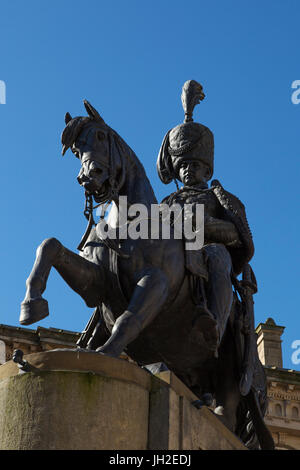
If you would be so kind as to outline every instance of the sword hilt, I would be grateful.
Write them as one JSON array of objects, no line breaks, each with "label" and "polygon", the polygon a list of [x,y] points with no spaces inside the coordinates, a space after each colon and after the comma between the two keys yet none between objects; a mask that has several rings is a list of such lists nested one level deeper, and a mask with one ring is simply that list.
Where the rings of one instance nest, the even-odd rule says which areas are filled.
[{"label": "sword hilt", "polygon": [[257,283],[255,275],[250,265],[246,264],[243,270],[242,280],[241,283],[242,287],[246,288],[252,295],[256,293],[258,289],[257,288]]}]

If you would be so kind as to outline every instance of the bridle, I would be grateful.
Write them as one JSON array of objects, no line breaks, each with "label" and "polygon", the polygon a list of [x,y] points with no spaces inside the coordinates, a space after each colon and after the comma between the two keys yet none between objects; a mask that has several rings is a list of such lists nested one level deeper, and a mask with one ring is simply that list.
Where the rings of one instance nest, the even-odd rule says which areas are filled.
[{"label": "bridle", "polygon": [[107,208],[112,201],[115,190],[111,189],[109,197],[95,206],[93,204],[93,196],[89,192],[85,191],[85,200],[84,215],[88,221],[88,224],[84,234],[77,248],[79,251],[83,251],[86,242],[90,234],[92,229],[96,224],[93,214],[94,209],[96,209],[101,206],[100,220],[103,220],[105,216]]},{"label": "bridle", "polygon": [[[100,220],[98,223],[103,220],[106,214],[106,210],[114,198],[117,194],[115,187],[111,189],[109,198],[95,206],[93,204],[93,196],[87,192],[85,192],[85,202],[84,215],[88,221],[88,224],[85,232],[77,248],[79,251],[83,251],[86,243],[91,232],[93,227],[97,225],[94,219],[93,214],[93,210],[101,206]],[[115,240],[108,238],[101,240],[107,247],[112,250],[118,255],[122,258],[127,259],[131,257],[122,251],[118,245]]]},{"label": "bridle", "polygon": [[[114,173],[114,162],[112,156],[112,147],[110,132],[108,135],[109,143],[109,147],[110,162],[109,167],[110,169],[109,186],[108,190],[103,195],[102,199],[95,207],[93,204],[93,196],[89,192],[85,191],[85,200],[84,215],[88,221],[88,224],[85,232],[77,248],[79,251],[83,251],[86,243],[93,227],[96,225],[93,215],[93,210],[101,206],[101,210],[100,221],[103,220],[106,214],[106,210],[113,200],[116,200],[119,194],[119,191],[125,179],[125,172],[124,165],[122,165],[122,172],[120,180],[116,181]],[[115,240],[107,238],[101,241],[109,248],[116,252],[121,258],[129,258],[129,255],[122,252]]]}]

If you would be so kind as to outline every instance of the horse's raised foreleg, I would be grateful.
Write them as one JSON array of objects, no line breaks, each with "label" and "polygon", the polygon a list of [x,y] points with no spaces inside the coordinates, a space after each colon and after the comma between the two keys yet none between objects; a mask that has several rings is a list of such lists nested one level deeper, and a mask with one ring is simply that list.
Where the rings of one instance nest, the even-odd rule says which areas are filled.
[{"label": "horse's raised foreleg", "polygon": [[25,298],[21,305],[20,323],[24,325],[28,325],[40,320],[48,315],[48,304],[46,300],[41,297],[46,287],[48,277],[52,266],[55,268],[72,289],[80,295],[89,307],[97,306],[103,298],[104,294],[104,280],[103,276],[104,272],[104,267],[96,265],[64,247],[56,238],[48,238],[37,248],[36,259],[33,268],[26,282],[27,289]]},{"label": "horse's raised foreleg", "polygon": [[156,316],[160,312],[166,301],[168,294],[168,281],[164,273],[159,269],[152,268],[144,271],[139,281],[136,286],[127,310],[117,319],[114,325],[111,336],[107,342],[96,351],[112,356],[118,357],[130,342],[137,338],[140,333]]}]

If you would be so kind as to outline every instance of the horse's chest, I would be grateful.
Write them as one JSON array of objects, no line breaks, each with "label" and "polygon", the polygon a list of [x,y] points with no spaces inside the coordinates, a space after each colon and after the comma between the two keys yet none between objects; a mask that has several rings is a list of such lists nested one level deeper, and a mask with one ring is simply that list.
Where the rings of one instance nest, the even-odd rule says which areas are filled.
[{"label": "horse's chest", "polygon": [[83,251],[79,254],[89,261],[96,264],[103,264],[108,267],[109,263],[108,251],[106,246],[97,236],[95,228],[93,228],[89,237],[85,245]]}]

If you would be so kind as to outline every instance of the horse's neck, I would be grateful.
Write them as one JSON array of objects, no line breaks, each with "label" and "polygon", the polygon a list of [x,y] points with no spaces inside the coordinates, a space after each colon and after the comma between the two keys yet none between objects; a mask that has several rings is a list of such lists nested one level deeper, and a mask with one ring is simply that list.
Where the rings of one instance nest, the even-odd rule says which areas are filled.
[{"label": "horse's neck", "polygon": [[143,204],[150,209],[152,204],[156,204],[157,200],[155,196],[151,185],[147,177],[144,169],[140,162],[136,158],[136,161],[128,161],[127,163],[126,176],[124,184],[120,191],[119,196],[127,196],[129,206],[136,203]]},{"label": "horse's neck", "polygon": [[130,152],[126,155],[124,163],[125,165],[125,178],[124,183],[120,189],[118,196],[114,201],[110,214],[108,222],[114,226],[118,226],[118,210],[120,207],[120,196],[122,197],[126,196],[127,211],[134,204],[142,204],[146,207],[150,214],[152,204],[157,204],[157,200],[149,180],[143,166],[130,148]]}]

